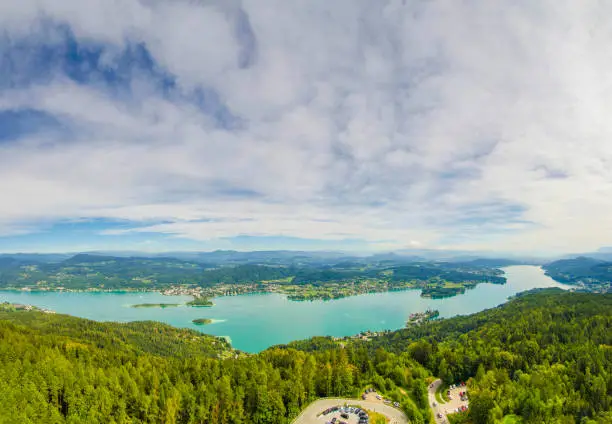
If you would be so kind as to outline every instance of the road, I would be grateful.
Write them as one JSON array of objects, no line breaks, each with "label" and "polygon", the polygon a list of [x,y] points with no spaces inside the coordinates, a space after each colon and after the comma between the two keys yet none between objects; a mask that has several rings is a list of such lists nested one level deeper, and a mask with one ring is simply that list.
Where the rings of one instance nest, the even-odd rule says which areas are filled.
[{"label": "road", "polygon": [[[445,417],[445,413],[444,409],[440,406],[436,400],[435,395],[437,389],[442,383],[441,379],[436,379],[428,388],[428,397],[429,403],[434,413],[436,423],[446,423],[447,421]],[[442,413],[442,418],[438,418],[438,413]]]},{"label": "road", "polygon": [[321,399],[316,401],[311,404],[294,420],[293,424],[317,424],[326,422],[325,417],[317,417],[321,412],[334,406],[343,406],[344,404],[355,405],[376,412],[386,415],[390,420],[389,424],[408,424],[408,420],[402,411],[393,407],[378,402],[350,399]]},{"label": "road", "polygon": [[[465,387],[459,387],[451,390],[451,399],[448,403],[440,404],[436,401],[435,394],[436,390],[442,383],[441,379],[437,379],[428,387],[428,399],[434,413],[436,422],[437,424],[448,423],[446,416],[448,413],[452,413],[458,408],[462,406],[468,406],[468,402],[460,400],[459,392],[467,390]],[[438,413],[442,414],[442,418],[438,418]]]}]

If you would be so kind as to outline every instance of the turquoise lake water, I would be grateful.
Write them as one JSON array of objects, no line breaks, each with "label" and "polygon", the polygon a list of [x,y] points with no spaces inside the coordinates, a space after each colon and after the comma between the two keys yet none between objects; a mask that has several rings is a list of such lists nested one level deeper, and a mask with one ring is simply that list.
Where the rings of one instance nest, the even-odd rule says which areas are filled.
[{"label": "turquoise lake water", "polygon": [[[342,336],[353,335],[365,330],[399,329],[403,327],[410,313],[423,311],[429,308],[439,310],[441,317],[470,314],[505,303],[510,295],[533,288],[550,287],[570,288],[545,276],[541,268],[533,266],[514,266],[504,268],[508,282],[504,285],[480,284],[462,295],[438,300],[421,298],[419,290],[414,290],[367,294],[329,301],[294,302],[279,294],[257,294],[215,298],[213,308],[196,308],[184,306],[168,308],[130,308],[131,304],[148,303],[184,303],[192,299],[187,296],[164,296],[158,293],[76,293],[0,291],[0,302],[8,301],[48,308],[58,312],[100,321],[115,321],[122,322],[142,320],[155,320],[220,336],[229,336],[234,347],[247,352],[258,352],[270,346],[319,335]],[[191,321],[197,318],[212,318],[216,323],[197,327]]]}]

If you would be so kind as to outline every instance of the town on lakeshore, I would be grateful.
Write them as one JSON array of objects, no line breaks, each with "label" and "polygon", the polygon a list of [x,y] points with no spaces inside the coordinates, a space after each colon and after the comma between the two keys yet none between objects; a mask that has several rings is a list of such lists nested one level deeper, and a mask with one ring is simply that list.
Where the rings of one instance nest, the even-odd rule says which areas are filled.
[{"label": "town on lakeshore", "polygon": [[[506,284],[503,267],[521,263],[505,259],[433,260],[426,261],[399,255],[352,257],[344,255],[322,256],[303,252],[273,256],[257,252],[234,254],[230,252],[219,254],[184,257],[131,257],[84,254],[61,257],[53,256],[47,259],[43,255],[35,258],[5,255],[6,260],[0,261],[0,289],[31,291],[80,291],[103,292],[123,291],[127,292],[155,291],[168,295],[188,295],[197,300],[254,293],[279,293],[294,301],[315,300],[329,300],[363,294],[415,289],[419,290],[422,297],[436,299],[460,295],[480,284]],[[580,291],[608,292],[612,273],[606,274],[605,262],[583,258],[572,260],[562,260],[543,265],[545,272],[551,277]]]},{"label": "town on lakeshore", "polygon": [[55,314],[56,312],[47,308],[38,307],[33,305],[26,304],[22,304],[6,302],[2,302],[0,305],[0,310],[5,312],[16,311],[35,311],[44,313],[49,314]]}]

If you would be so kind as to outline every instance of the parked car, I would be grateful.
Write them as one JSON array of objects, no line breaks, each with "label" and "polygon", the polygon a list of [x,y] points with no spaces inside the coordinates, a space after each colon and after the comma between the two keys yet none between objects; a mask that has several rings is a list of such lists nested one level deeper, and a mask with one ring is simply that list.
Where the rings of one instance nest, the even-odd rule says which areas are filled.
[{"label": "parked car", "polygon": [[341,415],[342,418],[347,419],[349,418],[349,415],[345,412],[344,411]]}]

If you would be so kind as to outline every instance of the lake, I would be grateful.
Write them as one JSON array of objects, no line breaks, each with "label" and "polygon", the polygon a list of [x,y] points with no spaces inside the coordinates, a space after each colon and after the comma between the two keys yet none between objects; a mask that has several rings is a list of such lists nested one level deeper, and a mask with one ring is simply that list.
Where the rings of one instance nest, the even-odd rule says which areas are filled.
[{"label": "lake", "polygon": [[[150,303],[184,303],[192,299],[187,296],[164,296],[158,293],[92,293],[0,291],[0,302],[9,302],[33,305],[76,316],[101,321],[113,321],[124,322],[142,320],[152,320],[164,322],[174,326],[190,328],[210,334],[230,337],[233,347],[248,352],[258,352],[270,346],[319,335],[342,336],[353,335],[365,330],[399,329],[403,327],[410,313],[424,311],[429,308],[439,310],[441,317],[469,314],[493,307],[506,302],[509,296],[531,288],[558,287],[566,289],[570,287],[556,282],[544,274],[541,268],[534,266],[514,266],[504,268],[508,282],[504,285],[481,284],[461,295],[443,299],[421,299],[419,290],[413,290],[368,294],[329,301],[314,301],[300,302],[290,301],[282,294],[256,294],[214,298],[215,307],[209,308],[178,307],[160,308],[131,308],[131,304]],[[203,326],[195,326],[191,321],[197,318],[211,318],[216,322]]]}]

